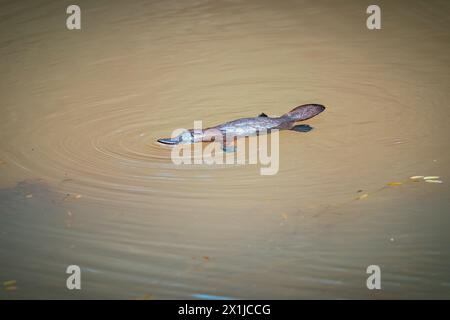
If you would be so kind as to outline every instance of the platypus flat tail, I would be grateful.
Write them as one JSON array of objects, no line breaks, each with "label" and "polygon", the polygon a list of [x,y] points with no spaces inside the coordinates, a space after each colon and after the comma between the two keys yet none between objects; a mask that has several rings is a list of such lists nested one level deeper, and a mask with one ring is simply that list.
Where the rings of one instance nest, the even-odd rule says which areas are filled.
[{"label": "platypus flat tail", "polygon": [[293,109],[289,112],[282,116],[288,118],[292,121],[301,121],[309,119],[319,114],[325,110],[325,106],[318,104],[305,104],[307,105],[302,105],[297,107]]}]

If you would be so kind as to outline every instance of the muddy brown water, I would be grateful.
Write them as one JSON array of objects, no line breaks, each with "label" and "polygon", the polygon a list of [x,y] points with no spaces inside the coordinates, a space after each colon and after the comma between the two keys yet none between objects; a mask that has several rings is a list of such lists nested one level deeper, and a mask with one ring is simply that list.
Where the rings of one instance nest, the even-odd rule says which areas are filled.
[{"label": "muddy brown water", "polygon": [[[381,1],[382,30],[373,31],[366,29],[366,2],[356,1],[164,1],[80,1],[83,29],[69,32],[65,25],[67,3],[56,1],[5,1],[1,3],[0,32],[0,113],[0,266],[0,299],[91,298],[155,299],[212,297],[249,298],[450,298],[449,135],[450,25],[448,1]],[[193,120],[202,120],[205,126],[259,114],[280,115],[303,103],[323,103],[328,110],[306,123],[315,128],[309,133],[280,132],[280,163],[277,175],[261,176],[259,165],[221,166],[195,165],[176,166],[170,159],[170,149],[154,142],[157,138],[169,136],[173,129],[193,127]],[[79,265],[82,272],[82,290],[66,289],[67,265]],[[366,269],[370,265],[380,265],[382,290],[368,290]],[[417,175],[438,175],[443,183],[412,182],[409,177]]]}]

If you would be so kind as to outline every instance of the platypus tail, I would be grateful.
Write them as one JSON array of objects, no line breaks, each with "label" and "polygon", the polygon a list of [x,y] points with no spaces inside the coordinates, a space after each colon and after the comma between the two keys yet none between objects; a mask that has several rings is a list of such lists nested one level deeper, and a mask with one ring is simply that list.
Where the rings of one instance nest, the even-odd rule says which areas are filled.
[{"label": "platypus tail", "polygon": [[305,104],[307,105],[302,105],[297,107],[293,109],[289,112],[283,115],[282,117],[289,118],[290,121],[295,121],[295,122],[309,119],[317,115],[326,109],[325,108],[324,106],[319,104]]}]

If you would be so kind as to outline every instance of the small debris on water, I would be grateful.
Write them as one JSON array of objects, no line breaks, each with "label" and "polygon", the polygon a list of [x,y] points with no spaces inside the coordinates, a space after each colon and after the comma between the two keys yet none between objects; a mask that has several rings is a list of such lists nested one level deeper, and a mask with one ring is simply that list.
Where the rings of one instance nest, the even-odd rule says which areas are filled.
[{"label": "small debris on water", "polygon": [[283,220],[287,220],[288,219],[288,215],[285,213],[284,213],[280,216],[282,216]]},{"label": "small debris on water", "polygon": [[422,178],[425,180],[431,180],[438,179],[441,177],[439,176],[426,176]]},{"label": "small debris on water", "polygon": [[404,184],[401,182],[390,182],[386,185],[391,186],[398,186]]},{"label": "small debris on water", "polygon": [[392,236],[390,239],[390,242],[394,242],[395,240]]},{"label": "small debris on water", "polygon": [[17,284],[16,280],[11,280],[3,282],[4,290],[9,291],[16,291],[17,289]]},{"label": "small debris on water", "polygon": [[67,201],[71,199],[73,200],[74,199],[78,199],[82,198],[82,195],[81,194],[77,194],[73,195],[74,194],[67,193],[63,199],[63,201]]},{"label": "small debris on water", "polygon": [[18,283],[17,282],[16,280],[11,280],[3,282],[3,284],[5,287],[10,286],[14,286]]},{"label": "small debris on water", "polygon": [[210,259],[210,257],[208,256],[204,256],[202,257],[205,261],[209,261]]},{"label": "small debris on water", "polygon": [[28,199],[29,199],[33,197],[33,195],[32,194],[28,194],[24,197]]},{"label": "small debris on water", "polygon": [[439,180],[425,180],[426,182],[431,183],[443,183],[443,181]]},{"label": "small debris on water", "polygon": [[424,177],[425,176],[421,176],[417,175],[418,176],[411,176],[410,179],[412,180],[419,181],[419,179],[423,179]]}]

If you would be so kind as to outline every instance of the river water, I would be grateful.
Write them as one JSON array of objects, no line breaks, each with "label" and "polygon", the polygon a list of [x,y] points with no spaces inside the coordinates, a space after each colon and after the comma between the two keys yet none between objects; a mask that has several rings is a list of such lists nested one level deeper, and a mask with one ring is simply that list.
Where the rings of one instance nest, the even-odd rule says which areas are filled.
[{"label": "river water", "polygon": [[[314,298],[337,299],[450,298],[450,156],[449,147],[450,22],[448,1],[380,1],[382,29],[370,31],[366,26],[368,1],[226,1],[194,0],[130,1],[76,1],[81,9],[81,30],[66,29],[68,1],[2,1],[0,24],[0,282],[0,299],[97,298],[116,299],[177,299],[210,297],[291,299]],[[191,128],[197,119],[207,126],[257,114],[280,115],[304,103],[322,103],[327,111],[305,122],[315,128],[307,133],[284,131],[279,134],[279,169],[276,175],[260,175],[261,165],[174,165],[170,148],[155,142],[178,128]],[[81,267],[81,290],[66,289],[66,269],[70,264]],[[368,290],[366,268],[375,264],[381,269],[381,290]],[[410,176],[439,176],[439,184]]]}]

